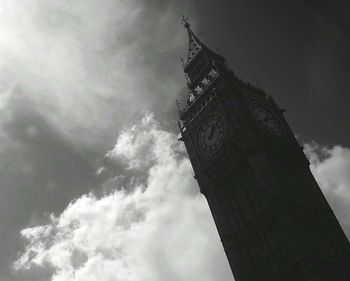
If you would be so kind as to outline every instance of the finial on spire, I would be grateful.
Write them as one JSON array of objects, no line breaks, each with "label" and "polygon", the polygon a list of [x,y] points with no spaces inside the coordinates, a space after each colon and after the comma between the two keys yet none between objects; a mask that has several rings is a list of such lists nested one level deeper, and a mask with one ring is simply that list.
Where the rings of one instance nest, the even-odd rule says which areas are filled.
[{"label": "finial on spire", "polygon": [[175,102],[178,108],[179,113],[181,110],[180,103],[176,98],[176,102]]},{"label": "finial on spire", "polygon": [[180,57],[180,60],[182,64],[182,66],[185,66],[185,62],[183,57]]},{"label": "finial on spire", "polygon": [[184,26],[184,27],[188,29],[189,28],[190,28],[189,18],[188,18],[183,15],[182,18],[182,23]]}]

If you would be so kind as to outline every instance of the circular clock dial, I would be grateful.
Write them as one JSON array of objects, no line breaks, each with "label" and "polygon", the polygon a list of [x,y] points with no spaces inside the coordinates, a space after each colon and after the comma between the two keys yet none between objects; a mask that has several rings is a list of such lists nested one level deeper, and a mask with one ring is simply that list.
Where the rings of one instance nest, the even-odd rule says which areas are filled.
[{"label": "circular clock dial", "polygon": [[257,123],[261,128],[276,136],[280,136],[284,135],[284,128],[281,122],[272,111],[271,111],[265,107],[258,104],[254,104],[252,107],[252,112]]},{"label": "circular clock dial", "polygon": [[210,155],[218,150],[223,142],[227,131],[227,127],[223,116],[219,114],[213,114],[208,116],[201,125],[198,130],[197,137],[197,146],[198,150],[201,154],[206,156]]}]

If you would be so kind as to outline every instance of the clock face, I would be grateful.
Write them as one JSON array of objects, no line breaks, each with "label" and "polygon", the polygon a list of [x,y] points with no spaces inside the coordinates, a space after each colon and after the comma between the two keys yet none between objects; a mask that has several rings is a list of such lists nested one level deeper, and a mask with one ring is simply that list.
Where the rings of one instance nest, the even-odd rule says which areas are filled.
[{"label": "clock face", "polygon": [[211,114],[206,118],[200,126],[197,132],[197,148],[200,153],[205,156],[208,156],[216,152],[222,145],[227,133],[227,128],[224,117],[220,114]]},{"label": "clock face", "polygon": [[253,104],[252,107],[252,112],[255,119],[259,127],[265,130],[271,134],[277,136],[283,136],[285,132],[284,127],[280,120],[274,113],[265,107],[261,105],[257,104]]}]

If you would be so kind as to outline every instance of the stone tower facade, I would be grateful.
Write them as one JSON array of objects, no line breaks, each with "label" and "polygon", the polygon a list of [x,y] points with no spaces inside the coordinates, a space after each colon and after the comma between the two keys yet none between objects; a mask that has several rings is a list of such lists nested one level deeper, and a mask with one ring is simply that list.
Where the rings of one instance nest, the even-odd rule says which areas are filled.
[{"label": "stone tower facade", "polygon": [[261,89],[237,78],[222,56],[212,51],[201,42],[192,31],[188,22],[184,18],[184,24],[189,34],[189,51],[184,67],[189,93],[185,106],[179,107],[181,138],[185,145],[201,191],[207,199],[227,257],[236,281],[350,281],[350,250],[349,243],[337,220],[309,169],[309,163],[286,121],[281,110],[270,96]]}]

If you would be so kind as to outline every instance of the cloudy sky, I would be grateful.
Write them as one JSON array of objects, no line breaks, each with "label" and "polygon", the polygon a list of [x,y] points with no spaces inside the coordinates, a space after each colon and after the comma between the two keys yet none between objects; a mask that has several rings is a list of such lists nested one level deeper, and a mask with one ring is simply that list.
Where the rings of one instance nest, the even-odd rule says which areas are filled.
[{"label": "cloudy sky", "polygon": [[350,45],[348,7],[346,1],[311,1],[273,0],[267,1],[247,0],[176,0],[0,0],[0,281],[77,281],[114,280],[118,281],[203,280],[233,280],[205,199],[199,192],[183,146],[177,140],[175,99],[183,97],[186,92],[180,57],[186,55],[187,35],[180,23],[182,13],[191,18],[192,28],[211,49],[218,47],[238,76],[247,81],[257,80],[260,85],[275,98],[280,106],[287,109],[286,117],[311,161],[311,168],[345,231],[350,238],[350,156],[349,103]]}]

